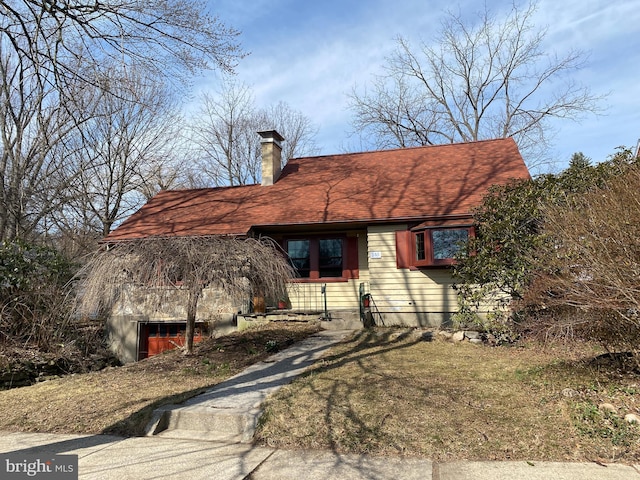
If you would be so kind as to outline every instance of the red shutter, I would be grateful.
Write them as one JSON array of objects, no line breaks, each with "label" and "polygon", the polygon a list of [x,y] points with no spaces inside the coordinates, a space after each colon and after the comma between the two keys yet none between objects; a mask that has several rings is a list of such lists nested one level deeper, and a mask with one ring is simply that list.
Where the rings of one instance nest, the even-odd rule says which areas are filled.
[{"label": "red shutter", "polygon": [[355,279],[359,278],[358,240],[358,237],[346,237],[346,254],[344,272],[344,276],[349,279]]},{"label": "red shutter", "polygon": [[414,265],[412,251],[412,232],[408,230],[404,230],[402,231],[396,231],[396,254],[397,268],[409,268]]}]

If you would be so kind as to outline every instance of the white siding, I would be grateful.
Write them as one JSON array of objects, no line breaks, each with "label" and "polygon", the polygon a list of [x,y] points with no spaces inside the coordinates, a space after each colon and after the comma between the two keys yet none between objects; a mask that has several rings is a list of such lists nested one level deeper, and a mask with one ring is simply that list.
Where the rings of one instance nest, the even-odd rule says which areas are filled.
[{"label": "white siding", "polygon": [[420,326],[427,325],[438,325],[449,320],[450,314],[457,311],[456,295],[451,286],[453,282],[449,269],[443,268],[414,270],[397,268],[395,230],[405,230],[407,225],[397,225],[393,226],[371,226],[368,232],[369,266],[370,294],[386,325],[399,324]]},{"label": "white siding", "polygon": [[359,287],[361,282],[369,282],[369,273],[367,261],[367,238],[366,231],[352,235],[358,235],[358,250],[359,278],[349,280],[345,282],[293,283],[289,285],[289,299],[293,310],[324,312],[324,297],[321,292],[322,285],[326,285],[326,296],[327,310],[331,311],[342,310],[359,311]]}]

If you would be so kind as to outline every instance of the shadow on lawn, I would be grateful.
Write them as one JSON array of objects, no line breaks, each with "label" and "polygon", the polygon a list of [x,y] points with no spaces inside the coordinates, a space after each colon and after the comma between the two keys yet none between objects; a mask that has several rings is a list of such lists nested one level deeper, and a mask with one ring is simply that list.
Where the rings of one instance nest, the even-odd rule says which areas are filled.
[{"label": "shadow on lawn", "polygon": [[312,373],[323,372],[339,368],[347,364],[356,363],[366,370],[362,361],[378,355],[382,355],[389,352],[401,349],[405,349],[425,341],[422,337],[415,335],[412,329],[379,328],[375,329],[365,329],[356,333],[355,337],[346,340],[341,343],[355,343],[354,348],[340,353],[326,355],[323,359],[319,366],[303,375],[302,377],[310,375]]},{"label": "shadow on lawn", "polygon": [[[354,407],[354,403],[365,402],[371,405],[371,412],[385,406],[375,403],[379,400],[375,398],[353,398],[360,394],[362,382],[373,381],[384,384],[390,384],[398,381],[397,375],[382,371],[369,362],[373,358],[394,351],[404,350],[431,338],[418,336],[412,329],[378,328],[362,330],[350,338],[343,341],[341,346],[333,349],[311,368],[298,378],[298,382],[306,383],[306,379],[348,366],[356,367],[361,374],[347,378],[336,376],[328,392],[311,387],[314,396],[319,399],[324,411],[323,426],[318,427],[326,429],[326,443],[331,450],[337,453],[345,450],[344,445],[352,443],[363,448],[348,449],[360,453],[369,453],[366,444],[375,445],[383,436],[382,431],[388,418],[392,416],[394,412],[386,412],[379,421],[372,423],[366,413]],[[263,429],[269,422],[269,408],[268,405],[256,435],[256,441],[269,444],[269,431]],[[417,388],[416,393],[422,396],[428,395],[427,389]],[[351,424],[348,428],[336,418],[343,419]],[[402,452],[402,446],[393,446],[396,452]],[[344,344],[353,346],[345,350]]]},{"label": "shadow on lawn", "polygon": [[[636,427],[628,427],[623,418],[638,391],[637,380],[628,386],[599,357],[570,360],[536,348],[531,351],[504,347],[490,348],[436,341],[430,345],[413,329],[389,329],[362,330],[335,348],[296,380],[295,384],[282,390],[267,402],[256,440],[258,444],[287,449],[328,449],[336,453],[424,456],[440,460],[462,456],[484,459],[563,458],[576,454],[576,443],[585,458],[637,457]],[[612,401],[620,411],[616,417],[600,412],[599,404]]]},{"label": "shadow on lawn", "polygon": [[[318,371],[326,371],[339,368],[345,365],[355,363],[364,375],[374,375],[379,377],[379,381],[387,383],[395,380],[394,376],[383,375],[380,371],[367,365],[366,360],[391,352],[409,348],[424,341],[421,337],[415,336],[413,330],[377,329],[362,331],[358,336],[355,348],[338,355],[331,355],[325,359],[328,365],[320,367]],[[353,406],[353,402],[350,402],[348,410],[345,414],[349,421],[355,425],[353,439],[344,439],[348,443],[352,442],[364,446],[369,444],[376,445],[384,435],[383,431],[386,421],[393,413],[387,412],[378,423],[368,422]],[[335,439],[340,438],[340,433],[332,431],[343,427],[332,420],[333,409],[339,403],[331,400],[339,398],[343,394],[341,390],[349,390],[357,388],[357,381],[352,385],[341,385],[335,382],[332,388],[331,395],[327,403],[327,409],[325,415],[325,422],[329,429],[328,439],[331,450],[335,452],[341,449]],[[376,405],[376,399],[370,398],[371,409],[384,408],[384,405]],[[395,448],[400,453],[403,448],[397,444]],[[427,390],[420,390],[421,395],[427,395]],[[366,446],[360,453],[368,453]]]}]

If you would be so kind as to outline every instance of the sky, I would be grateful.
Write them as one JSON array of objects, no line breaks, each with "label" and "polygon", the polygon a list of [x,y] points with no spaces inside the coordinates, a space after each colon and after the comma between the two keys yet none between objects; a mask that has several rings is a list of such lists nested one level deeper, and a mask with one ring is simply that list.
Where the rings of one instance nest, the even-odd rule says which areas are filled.
[{"label": "sky", "polygon": [[[457,3],[446,0],[210,0],[210,9],[224,23],[241,31],[239,39],[242,47],[249,55],[241,60],[236,70],[238,80],[252,87],[259,108],[282,101],[309,118],[318,129],[316,140],[320,155],[361,150],[362,145],[352,131],[348,96],[354,87],[362,88],[371,82],[373,75],[382,74],[385,60],[394,50],[396,37],[402,36],[415,45],[432,43],[447,9],[458,9],[471,19],[483,8],[485,1],[461,0]],[[599,103],[603,111],[598,115],[589,115],[578,122],[563,120],[553,121],[553,150],[549,155],[556,160],[555,169],[565,168],[572,154],[579,151],[596,162],[604,160],[620,146],[635,148],[640,136],[640,0],[539,0],[535,18],[536,26],[547,30],[545,45],[548,53],[562,56],[574,48],[583,52],[586,65],[574,74],[574,80],[590,88],[593,94],[607,96]],[[215,90],[220,80],[214,72],[196,81],[196,90]],[[489,9],[496,14],[509,11],[512,0],[486,0]]]}]

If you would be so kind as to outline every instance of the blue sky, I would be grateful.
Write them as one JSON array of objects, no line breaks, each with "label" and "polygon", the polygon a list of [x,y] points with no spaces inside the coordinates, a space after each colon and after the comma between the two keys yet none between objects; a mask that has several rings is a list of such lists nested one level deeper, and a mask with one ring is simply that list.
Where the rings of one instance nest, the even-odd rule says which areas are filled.
[{"label": "blue sky", "polygon": [[[483,1],[409,0],[210,0],[210,6],[223,22],[241,31],[240,42],[249,55],[241,61],[237,69],[238,79],[253,87],[258,106],[284,101],[310,118],[318,128],[317,142],[321,155],[359,149],[355,137],[349,137],[351,114],[348,108],[348,94],[354,86],[366,86],[373,74],[381,73],[384,60],[394,49],[396,36],[401,35],[416,44],[423,40],[427,42],[436,34],[445,9],[458,7],[471,16],[483,7]],[[576,80],[590,88],[594,94],[608,95],[601,105],[605,109],[600,116],[588,116],[579,123],[565,120],[554,123],[555,136],[553,157],[558,160],[558,168],[565,167],[572,153],[580,150],[595,161],[605,160],[620,145],[635,147],[640,135],[640,0],[539,0],[536,16],[536,24],[548,30],[546,42],[549,52],[566,53],[571,48],[587,53],[585,67],[576,74]],[[510,9],[511,0],[487,0],[490,9],[497,13]],[[217,81],[214,73],[198,81],[198,89],[214,89]]]}]

